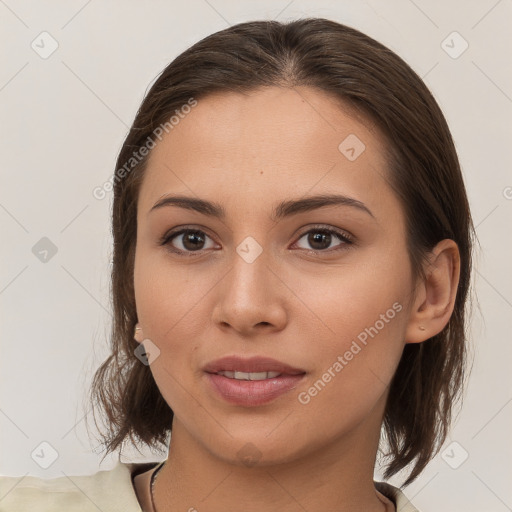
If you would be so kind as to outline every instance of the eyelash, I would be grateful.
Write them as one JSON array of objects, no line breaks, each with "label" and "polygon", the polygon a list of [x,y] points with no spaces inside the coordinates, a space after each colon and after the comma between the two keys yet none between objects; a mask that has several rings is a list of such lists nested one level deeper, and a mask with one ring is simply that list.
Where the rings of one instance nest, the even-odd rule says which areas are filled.
[{"label": "eyelash", "polygon": [[[305,235],[311,232],[327,233],[336,236],[343,242],[336,248],[322,250],[308,249],[302,249],[308,253],[318,254],[323,253],[330,253],[347,249],[350,245],[355,244],[352,235],[330,227],[328,226],[320,225],[318,226],[313,226],[300,234],[297,240],[298,241]],[[180,235],[192,232],[197,232],[205,235],[210,238],[204,230],[190,227],[186,227],[174,231],[168,232],[162,236],[159,242],[159,245],[166,246],[171,253],[186,257],[192,257],[203,254],[204,250],[192,251],[184,251],[174,248],[170,243],[172,240]]]}]

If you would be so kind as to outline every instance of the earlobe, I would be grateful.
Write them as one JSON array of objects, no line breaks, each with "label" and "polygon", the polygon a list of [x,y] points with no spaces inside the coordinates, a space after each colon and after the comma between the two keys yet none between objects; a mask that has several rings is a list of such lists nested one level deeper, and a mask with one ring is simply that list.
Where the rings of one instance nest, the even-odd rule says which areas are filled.
[{"label": "earlobe", "polygon": [[457,244],[452,239],[444,239],[438,243],[430,253],[424,279],[418,283],[418,289],[411,312],[405,338],[405,343],[417,343],[422,342],[434,336],[443,330],[448,323],[454,307],[460,273],[460,256]]},{"label": "earlobe", "polygon": [[142,330],[139,323],[137,323],[134,330],[134,334],[133,336],[136,341],[140,343],[142,342],[144,338]]}]

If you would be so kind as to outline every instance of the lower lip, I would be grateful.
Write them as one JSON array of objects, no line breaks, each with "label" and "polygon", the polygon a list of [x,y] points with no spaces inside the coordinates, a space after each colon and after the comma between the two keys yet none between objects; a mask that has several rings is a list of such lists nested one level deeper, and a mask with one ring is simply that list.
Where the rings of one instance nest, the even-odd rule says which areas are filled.
[{"label": "lower lip", "polygon": [[232,404],[243,406],[256,406],[268,403],[285,393],[295,388],[302,379],[304,378],[305,374],[293,375],[283,375],[278,377],[257,381],[231,379],[222,375],[206,373],[207,379],[213,388],[223,399]]}]

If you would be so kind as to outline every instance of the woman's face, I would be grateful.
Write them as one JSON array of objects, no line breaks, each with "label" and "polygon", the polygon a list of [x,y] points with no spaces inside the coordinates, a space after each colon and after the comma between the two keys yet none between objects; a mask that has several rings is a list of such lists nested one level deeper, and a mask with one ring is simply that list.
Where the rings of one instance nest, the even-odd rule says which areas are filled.
[{"label": "woman's face", "polygon": [[[402,354],[413,285],[407,250],[404,217],[400,204],[385,179],[389,171],[383,155],[386,142],[380,135],[346,114],[332,98],[314,89],[266,87],[245,95],[230,93],[216,94],[200,100],[153,149],[139,195],[134,283],[138,318],[144,336],[160,350],[150,367],[160,391],[175,414],[174,423],[214,456],[235,462],[251,458],[271,462],[290,460],[351,437],[355,444],[370,433],[378,435],[389,384]],[[302,372],[258,381],[237,380],[230,377],[262,378],[266,375],[214,375],[205,371],[205,366],[221,357],[234,355],[244,359],[259,356],[276,360]],[[169,203],[154,208],[163,198],[179,195],[216,206],[199,211]],[[302,203],[318,195],[346,197],[338,203],[322,206],[322,200]],[[224,216],[211,214],[217,207]]]}]

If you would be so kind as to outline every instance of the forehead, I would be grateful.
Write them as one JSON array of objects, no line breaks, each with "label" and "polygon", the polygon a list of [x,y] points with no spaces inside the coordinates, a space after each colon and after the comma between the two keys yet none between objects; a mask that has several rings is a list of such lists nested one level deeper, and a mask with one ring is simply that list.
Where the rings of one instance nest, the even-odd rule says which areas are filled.
[{"label": "forehead", "polygon": [[361,198],[361,193],[368,200],[382,192],[387,165],[385,155],[386,142],[375,127],[333,96],[308,87],[282,88],[273,86],[253,90],[246,93],[215,93],[199,100],[162,139],[151,152],[141,192],[141,203],[148,203],[171,191],[199,195],[223,195],[227,200],[235,191],[253,201],[260,201],[271,195],[300,196],[308,192],[329,193],[335,190]]}]

